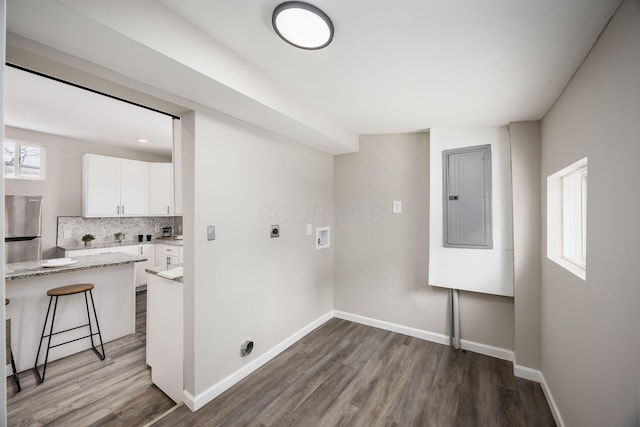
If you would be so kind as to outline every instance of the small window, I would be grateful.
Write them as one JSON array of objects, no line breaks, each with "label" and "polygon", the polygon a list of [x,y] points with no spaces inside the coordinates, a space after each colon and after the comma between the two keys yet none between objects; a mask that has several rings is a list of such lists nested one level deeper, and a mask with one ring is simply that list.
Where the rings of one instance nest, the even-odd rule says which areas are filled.
[{"label": "small window", "polygon": [[45,170],[46,158],[46,146],[33,143],[27,143],[16,141],[4,141],[3,147],[4,165],[4,174],[5,178],[43,180],[46,178]]},{"label": "small window", "polygon": [[587,211],[587,157],[548,177],[547,184],[548,195],[547,242],[547,257],[586,281]]}]

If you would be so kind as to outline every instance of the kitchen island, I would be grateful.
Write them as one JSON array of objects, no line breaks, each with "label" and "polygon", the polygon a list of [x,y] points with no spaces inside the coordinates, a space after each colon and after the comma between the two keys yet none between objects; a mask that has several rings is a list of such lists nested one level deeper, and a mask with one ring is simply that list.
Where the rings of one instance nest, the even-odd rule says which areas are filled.
[{"label": "kitchen island", "polygon": [[[6,297],[12,302],[6,307],[7,317],[12,318],[12,348],[19,372],[33,368],[49,301],[47,291],[52,288],[79,283],[91,283],[95,285],[93,292],[94,300],[103,339],[105,343],[135,332],[135,263],[145,261],[146,257],[121,253],[111,253],[98,255],[71,257],[68,265],[54,266],[67,263],[47,260],[7,264],[5,272]],[[78,294],[60,298],[55,321],[54,332],[66,329],[87,323],[87,315],[83,294]],[[90,339],[82,339],[70,344],[50,349],[49,362],[90,348]],[[52,345],[86,335],[85,327],[52,337]]]}]

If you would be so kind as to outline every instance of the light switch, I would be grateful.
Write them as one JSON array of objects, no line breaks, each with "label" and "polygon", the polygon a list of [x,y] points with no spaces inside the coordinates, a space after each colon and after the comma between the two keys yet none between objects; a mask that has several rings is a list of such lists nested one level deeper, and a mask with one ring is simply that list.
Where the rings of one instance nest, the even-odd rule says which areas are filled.
[{"label": "light switch", "polygon": [[207,226],[207,240],[212,241],[210,240],[215,240],[215,227],[214,225],[211,225]]},{"label": "light switch", "polygon": [[311,236],[312,234],[312,224],[307,224],[306,227],[306,234],[307,236]]},{"label": "light switch", "polygon": [[393,201],[393,206],[392,211],[395,215],[396,214],[402,213],[402,202],[400,201]]}]

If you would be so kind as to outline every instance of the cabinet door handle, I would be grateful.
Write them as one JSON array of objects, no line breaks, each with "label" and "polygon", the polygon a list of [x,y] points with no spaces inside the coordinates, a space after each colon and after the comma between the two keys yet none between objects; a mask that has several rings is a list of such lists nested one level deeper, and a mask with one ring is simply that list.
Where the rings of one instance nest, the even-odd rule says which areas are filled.
[{"label": "cabinet door handle", "polygon": [[126,213],[125,212],[125,208],[123,204],[122,206],[122,214]]},{"label": "cabinet door handle", "polygon": [[167,214],[171,213],[170,212],[170,208],[171,207],[167,206]]},{"label": "cabinet door handle", "polygon": [[118,204],[117,209],[117,214],[120,214],[120,207]]}]

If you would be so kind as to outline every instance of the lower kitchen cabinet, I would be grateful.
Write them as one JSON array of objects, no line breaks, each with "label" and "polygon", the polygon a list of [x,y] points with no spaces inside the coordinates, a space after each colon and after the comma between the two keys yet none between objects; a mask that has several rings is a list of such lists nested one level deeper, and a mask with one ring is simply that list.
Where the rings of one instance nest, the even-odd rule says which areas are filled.
[{"label": "lower kitchen cabinet", "polygon": [[147,257],[147,261],[141,262],[136,264],[137,272],[136,271],[137,277],[136,287],[142,286],[147,284],[148,276],[145,270],[146,268],[153,267],[155,262],[155,249],[153,244],[139,244],[138,247],[139,255]]},{"label": "lower kitchen cabinet", "polygon": [[163,244],[157,244],[155,248],[155,266],[169,268],[169,266],[174,265],[181,264],[183,261],[183,250],[182,246]]}]

